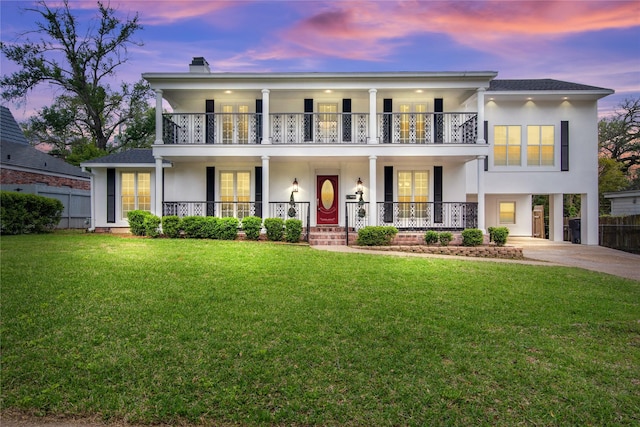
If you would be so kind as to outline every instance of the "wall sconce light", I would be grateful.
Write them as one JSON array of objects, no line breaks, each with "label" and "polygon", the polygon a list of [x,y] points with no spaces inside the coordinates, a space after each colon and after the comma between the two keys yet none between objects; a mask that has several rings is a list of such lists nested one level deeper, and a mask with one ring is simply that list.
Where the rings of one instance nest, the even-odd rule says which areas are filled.
[{"label": "wall sconce light", "polygon": [[356,194],[358,194],[362,195],[363,193],[363,183],[360,177],[359,179],[358,177],[356,189]]},{"label": "wall sconce light", "polygon": [[296,193],[297,193],[299,189],[299,185],[297,179],[298,178],[294,178],[293,184],[292,182],[293,187],[292,191]]}]

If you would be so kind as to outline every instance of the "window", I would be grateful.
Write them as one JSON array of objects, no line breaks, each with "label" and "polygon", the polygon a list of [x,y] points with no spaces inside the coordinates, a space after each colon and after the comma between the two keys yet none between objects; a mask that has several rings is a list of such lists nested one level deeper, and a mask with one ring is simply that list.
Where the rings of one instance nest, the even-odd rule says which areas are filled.
[{"label": "window", "polygon": [[494,166],[521,166],[521,126],[494,126]]},{"label": "window", "polygon": [[499,202],[499,224],[515,224],[515,202]]},{"label": "window", "polygon": [[409,104],[401,104],[399,107],[400,111],[399,120],[399,128],[398,143],[426,143],[426,105],[422,104],[417,104],[413,105]]},{"label": "window", "polygon": [[319,103],[318,106],[317,137],[316,135],[318,141],[334,143],[338,142],[338,123],[337,104],[333,103]]},{"label": "window", "polygon": [[240,105],[236,106],[230,105],[222,105],[222,144],[247,144],[249,141],[249,107],[246,105]]},{"label": "window", "polygon": [[151,205],[150,173],[134,172],[123,172],[121,175],[121,195],[122,217],[125,220],[129,211],[134,210],[141,210],[150,211]]},{"label": "window", "polygon": [[220,177],[220,191],[222,204],[221,205],[221,217],[235,217],[241,220],[243,218],[250,215],[250,172],[221,172]]},{"label": "window", "polygon": [[527,166],[554,166],[554,125],[540,126],[527,126]]},{"label": "window", "polygon": [[428,180],[428,172],[424,171],[400,171],[398,174],[398,191],[399,213],[401,218],[417,217],[421,218],[425,216],[427,208],[429,183]]}]

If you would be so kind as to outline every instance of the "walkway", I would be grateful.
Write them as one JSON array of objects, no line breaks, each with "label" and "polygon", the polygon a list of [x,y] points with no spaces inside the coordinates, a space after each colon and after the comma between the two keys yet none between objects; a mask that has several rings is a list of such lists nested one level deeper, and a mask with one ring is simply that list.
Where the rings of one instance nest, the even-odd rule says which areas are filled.
[{"label": "walkway", "polygon": [[[470,259],[478,261],[509,262],[543,265],[556,265],[582,268],[589,270],[606,273],[629,279],[640,281],[640,256],[621,251],[599,246],[584,245],[567,242],[555,242],[544,239],[538,239],[526,237],[510,237],[506,245],[522,247],[525,260],[509,260],[480,258],[454,257],[458,259]],[[448,258],[452,256],[442,255],[420,254],[401,252],[378,251],[365,249],[360,249],[344,246],[314,246],[315,249],[344,252],[356,252],[403,256],[414,256]]]}]

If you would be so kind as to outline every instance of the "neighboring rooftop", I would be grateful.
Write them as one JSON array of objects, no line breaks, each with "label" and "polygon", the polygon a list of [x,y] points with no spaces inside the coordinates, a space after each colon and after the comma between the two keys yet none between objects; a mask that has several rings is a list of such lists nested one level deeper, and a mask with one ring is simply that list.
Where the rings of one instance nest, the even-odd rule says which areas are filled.
[{"label": "neighboring rooftop", "polygon": [[0,162],[3,167],[16,167],[30,170],[39,173],[49,173],[66,175],[76,177],[89,178],[89,174],[83,172],[80,168],[67,163],[63,160],[42,152],[27,144],[14,142],[2,139],[1,144],[1,157]]},{"label": "neighboring rooftop", "polygon": [[21,129],[8,108],[0,105],[0,140],[23,144],[25,145],[29,145],[28,141],[24,135]]}]

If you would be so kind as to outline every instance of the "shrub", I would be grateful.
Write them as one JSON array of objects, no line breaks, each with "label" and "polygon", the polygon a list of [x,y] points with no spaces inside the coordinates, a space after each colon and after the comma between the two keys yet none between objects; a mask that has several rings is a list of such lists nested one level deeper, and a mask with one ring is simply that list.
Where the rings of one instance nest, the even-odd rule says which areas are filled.
[{"label": "shrub", "polygon": [[509,229],[506,227],[495,227],[497,228],[493,228],[492,232],[493,240],[497,246],[504,246],[507,240],[509,233]]},{"label": "shrub", "polygon": [[259,240],[262,224],[262,218],[255,216],[247,216],[242,219],[242,227],[248,240]]},{"label": "shrub", "polygon": [[424,237],[425,242],[427,245],[434,244],[438,242],[439,236],[438,232],[431,230],[427,230]]},{"label": "shrub", "polygon": [[483,232],[479,229],[465,229],[462,233],[462,242],[464,246],[478,246],[483,244]]},{"label": "shrub", "polygon": [[199,238],[212,239],[217,239],[220,233],[218,229],[221,219],[216,217],[208,216],[202,218],[201,223],[201,231],[200,229],[201,237]]},{"label": "shrub", "polygon": [[264,220],[264,224],[266,231],[268,240],[273,241],[281,241],[283,237],[284,229],[284,223],[283,219],[279,218],[267,218]]},{"label": "shrub", "polygon": [[438,239],[440,243],[441,246],[448,246],[449,244],[453,239],[453,234],[450,232],[446,231],[438,234]]},{"label": "shrub", "polygon": [[156,239],[160,234],[160,230],[161,220],[157,215],[150,214],[145,217],[144,221],[145,235]]},{"label": "shrub", "polygon": [[144,236],[146,231],[145,223],[145,219],[151,214],[149,212],[141,210],[132,210],[127,213],[127,217],[131,233],[137,236]]},{"label": "shrub", "polygon": [[52,231],[60,221],[64,206],[60,200],[36,195],[5,191],[0,191],[0,233],[5,234],[40,233]]},{"label": "shrub", "polygon": [[489,238],[489,242],[492,242],[493,240],[493,233],[496,228],[497,227],[488,227],[487,232],[488,230]]},{"label": "shrub", "polygon": [[367,226],[358,230],[357,244],[364,246],[385,246],[390,245],[392,239],[398,232],[397,228],[390,226]]},{"label": "shrub", "polygon": [[284,222],[285,228],[285,238],[287,242],[292,243],[296,243],[300,241],[302,233],[302,221],[294,218],[290,218]]},{"label": "shrub", "polygon": [[195,216],[185,216],[181,222],[185,237],[190,238],[206,238],[206,230],[205,217]]},{"label": "shrub", "polygon": [[180,236],[181,226],[181,219],[177,216],[164,216],[162,219],[162,226],[163,232],[167,237],[172,238],[176,238]]},{"label": "shrub", "polygon": [[216,225],[214,234],[215,238],[222,240],[235,240],[237,236],[239,223],[239,219],[232,217],[219,218]]}]

